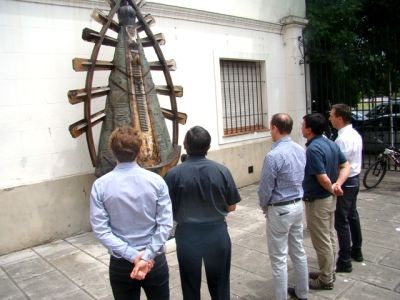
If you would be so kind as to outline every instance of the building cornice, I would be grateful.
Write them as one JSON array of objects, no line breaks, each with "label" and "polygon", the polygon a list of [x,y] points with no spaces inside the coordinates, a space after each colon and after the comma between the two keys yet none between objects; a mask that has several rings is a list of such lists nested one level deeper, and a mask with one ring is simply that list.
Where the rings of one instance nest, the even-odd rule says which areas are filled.
[{"label": "building cornice", "polygon": [[106,2],[105,0],[15,0],[13,1],[22,2],[26,2],[42,4],[46,4],[73,7],[90,8],[109,9],[110,7]]},{"label": "building cornice", "polygon": [[307,19],[296,16],[290,15],[291,16],[287,16],[281,19],[280,21],[283,26],[295,26],[303,28],[304,27],[308,24],[308,20]]},{"label": "building cornice", "polygon": [[[147,2],[145,6],[141,9],[145,12],[150,13],[156,17],[188,21],[199,23],[203,23],[244,29],[279,34],[281,34],[283,24],[268,22],[246,18],[228,15],[193,9],[167,5],[151,2]],[[110,9],[105,0],[16,0],[14,1],[36,3],[85,8],[89,8]]]},{"label": "building cornice", "polygon": [[260,31],[281,34],[282,24],[267,22],[246,18],[222,14],[205,11],[186,8],[166,5],[156,3],[152,2],[148,2],[143,9],[145,11],[150,13],[155,16],[175,19],[208,24],[232,27],[250,30]]}]

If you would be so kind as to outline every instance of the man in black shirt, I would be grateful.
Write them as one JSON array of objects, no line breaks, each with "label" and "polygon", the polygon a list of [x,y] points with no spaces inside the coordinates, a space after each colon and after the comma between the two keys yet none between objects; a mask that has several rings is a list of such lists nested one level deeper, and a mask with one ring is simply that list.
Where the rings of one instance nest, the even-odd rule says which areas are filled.
[{"label": "man in black shirt", "polygon": [[199,126],[195,126],[187,132],[184,141],[184,146],[188,155],[187,159],[181,164],[170,170],[165,177],[172,202],[174,219],[177,223],[175,234],[182,289],[184,300],[200,300],[201,272],[202,260],[204,260],[205,269],[209,291],[213,300],[230,300],[230,283],[231,243],[225,218],[229,212],[235,210],[236,204],[241,200],[234,181],[230,172],[226,167],[213,161],[206,159],[206,155],[210,147],[211,138],[207,130]]}]

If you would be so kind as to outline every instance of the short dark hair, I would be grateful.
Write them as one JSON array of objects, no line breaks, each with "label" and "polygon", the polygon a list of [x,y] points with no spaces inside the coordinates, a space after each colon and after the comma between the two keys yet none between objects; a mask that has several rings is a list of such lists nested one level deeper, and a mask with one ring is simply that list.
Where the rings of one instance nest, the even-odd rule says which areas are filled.
[{"label": "short dark hair", "polygon": [[348,105],[340,103],[338,104],[336,104],[332,105],[332,109],[334,109],[334,113],[335,117],[341,117],[346,124],[350,123],[351,121],[351,109]]},{"label": "short dark hair", "polygon": [[140,150],[142,143],[142,137],[140,132],[128,126],[122,126],[124,127],[119,127],[114,130],[111,135],[109,139],[109,144],[111,149],[113,153],[116,157],[119,162],[133,162],[136,158]]},{"label": "short dark hair", "polygon": [[272,116],[271,122],[271,126],[276,126],[280,134],[290,134],[292,130],[293,126],[293,121],[291,117],[287,114],[283,113],[277,113]]},{"label": "short dark hair", "polygon": [[200,126],[195,126],[188,130],[188,131],[185,136],[184,140],[184,144],[186,151],[188,155],[206,155],[211,143],[211,137],[208,131],[202,127]]},{"label": "short dark hair", "polygon": [[303,117],[304,123],[305,121],[305,126],[306,128],[310,128],[312,132],[316,135],[322,135],[328,124],[326,119],[322,114],[318,113],[314,113],[312,114],[308,114]]}]

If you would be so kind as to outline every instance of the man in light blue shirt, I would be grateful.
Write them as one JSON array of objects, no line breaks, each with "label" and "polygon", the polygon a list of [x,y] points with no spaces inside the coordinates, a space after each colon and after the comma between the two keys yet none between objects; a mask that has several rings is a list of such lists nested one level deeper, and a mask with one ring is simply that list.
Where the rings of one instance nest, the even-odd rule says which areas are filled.
[{"label": "man in light blue shirt", "polygon": [[[303,246],[303,205],[301,200],[303,196],[302,182],[304,177],[304,170],[306,161],[304,149],[290,139],[290,135],[293,126],[293,122],[290,116],[283,113],[272,115],[270,126],[271,136],[274,143],[271,150],[266,156],[264,160],[258,193],[259,197],[259,203],[267,218],[267,231],[268,247],[274,283],[274,294],[276,300],[286,300],[288,294],[297,299],[307,299],[308,289],[308,273],[307,258]],[[287,288],[287,260],[288,248],[295,272],[295,287]]]},{"label": "man in light blue shirt", "polygon": [[172,208],[167,186],[162,178],[158,175],[142,168],[136,163],[136,158],[140,150],[142,140],[139,132],[130,127],[122,127],[115,130],[110,137],[110,146],[117,159],[118,164],[113,170],[95,181],[92,188],[90,199],[90,219],[94,234],[110,252],[110,281],[115,299],[140,299],[140,289],[144,288],[148,300],[159,300],[169,299],[169,272],[164,250],[164,246],[170,234],[172,227]]}]

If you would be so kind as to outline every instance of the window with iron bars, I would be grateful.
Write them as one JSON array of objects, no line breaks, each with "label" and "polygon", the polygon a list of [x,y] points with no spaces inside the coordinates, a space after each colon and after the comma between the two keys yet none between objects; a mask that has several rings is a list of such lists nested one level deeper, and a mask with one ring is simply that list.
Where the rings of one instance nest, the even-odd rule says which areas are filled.
[{"label": "window with iron bars", "polygon": [[221,59],[220,63],[222,99],[223,119],[224,136],[231,136],[252,133],[266,130],[264,123],[263,90],[264,92],[265,82],[262,78],[262,65],[260,61],[246,61]]}]

